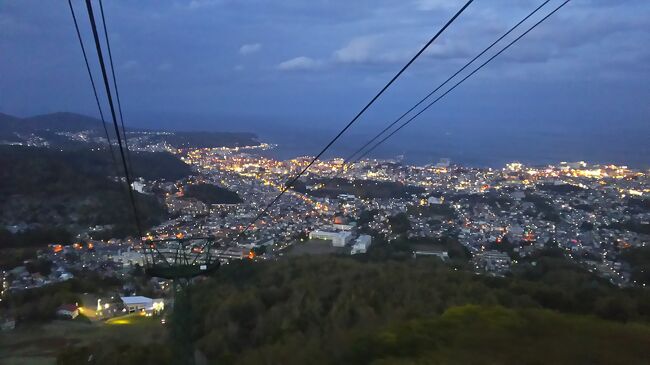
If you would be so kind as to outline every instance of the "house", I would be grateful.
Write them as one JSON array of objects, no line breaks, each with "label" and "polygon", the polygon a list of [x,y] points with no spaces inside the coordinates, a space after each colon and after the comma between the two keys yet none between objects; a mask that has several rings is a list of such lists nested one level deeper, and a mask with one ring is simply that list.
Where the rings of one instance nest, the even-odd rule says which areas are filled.
[{"label": "house", "polygon": [[371,236],[367,235],[360,235],[355,242],[355,243],[352,248],[351,254],[364,253],[366,253],[368,249],[372,242],[372,240]]},{"label": "house", "polygon": [[79,310],[77,306],[78,305],[70,304],[64,304],[59,307],[56,312],[57,316],[70,319],[75,319],[79,314]]}]

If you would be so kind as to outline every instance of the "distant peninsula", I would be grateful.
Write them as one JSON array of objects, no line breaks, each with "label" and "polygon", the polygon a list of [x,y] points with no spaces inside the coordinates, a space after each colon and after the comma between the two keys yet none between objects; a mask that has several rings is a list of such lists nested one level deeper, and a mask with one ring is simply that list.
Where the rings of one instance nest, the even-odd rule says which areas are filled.
[{"label": "distant peninsula", "polygon": [[[0,113],[0,144],[17,144],[35,146],[77,147],[95,143],[99,145],[105,143],[105,132],[101,119],[74,113],[59,112],[23,118]],[[256,134],[247,132],[199,132],[147,130],[127,127],[127,135],[129,139],[137,139],[140,144],[145,145],[163,144],[176,148],[204,148],[256,146],[261,145]],[[110,138],[115,138],[114,126],[106,124]]]}]

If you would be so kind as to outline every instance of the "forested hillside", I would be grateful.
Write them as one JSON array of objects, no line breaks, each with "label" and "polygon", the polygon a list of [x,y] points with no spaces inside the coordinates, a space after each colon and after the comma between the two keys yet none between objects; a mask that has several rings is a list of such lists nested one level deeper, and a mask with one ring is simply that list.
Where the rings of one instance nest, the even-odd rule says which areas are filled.
[{"label": "forested hillside", "polygon": [[[550,254],[534,257],[535,263],[506,278],[480,276],[432,258],[418,259],[406,258],[392,259],[373,254],[362,258],[338,257],[304,257],[251,263],[247,261],[225,265],[209,278],[194,283],[188,289],[192,306],[179,317],[173,317],[170,326],[189,326],[193,334],[191,340],[209,364],[374,364],[619,364],[646,364],[650,354],[650,292],[638,289],[621,289],[614,287],[558,256]],[[81,345],[72,344],[62,349],[58,364],[65,365],[93,356],[98,364],[141,364],[152,359],[151,354],[143,358],[149,345],[135,344],[127,338]],[[156,352],[156,364],[173,364],[174,342],[170,342],[166,352]]]},{"label": "forested hillside", "polygon": [[[378,181],[368,180],[359,180],[351,181],[341,178],[319,178],[315,179],[310,179],[305,182],[300,180],[293,184],[294,190],[317,197],[324,197],[335,198],[340,194],[352,194],[362,198],[396,198],[408,196],[412,194],[420,194],[424,193],[424,189],[420,187],[407,185],[397,182]],[[307,189],[307,186],[316,186],[319,188],[312,190]]]},{"label": "forested hillside", "polygon": [[[115,177],[121,171],[116,169],[107,151],[75,150],[58,151],[50,149],[9,146],[1,146],[0,151],[0,195],[4,196],[0,203],[0,225],[5,226],[27,226],[29,230],[38,229],[42,232],[47,232],[49,228],[64,229],[73,232],[78,228],[100,225],[113,225],[111,232],[121,236],[134,232],[132,214],[128,205],[125,183]],[[175,180],[188,176],[191,172],[188,166],[173,156],[165,153],[133,153],[131,157],[135,177],[143,177],[148,180],[157,179]],[[143,224],[147,227],[157,223],[167,215],[166,210],[156,196],[137,194],[136,200],[142,216]],[[12,245],[12,241],[3,240],[3,246]],[[38,242],[47,242],[46,238]],[[53,239],[62,237],[58,234]]]},{"label": "forested hillside", "polygon": [[199,200],[206,204],[234,204],[241,203],[242,200],[236,192],[215,185],[205,184],[195,184],[193,185],[188,185],[185,192],[185,197],[198,199]]},{"label": "forested hillside", "polygon": [[193,288],[196,340],[199,348],[216,364],[250,364],[271,363],[294,364],[484,364],[488,363],[501,364],[608,364],[620,359],[623,363],[642,364],[650,355],[650,297],[648,292],[617,289],[595,279],[590,274],[551,258],[540,258],[538,266],[513,278],[490,278],[451,268],[433,259],[367,262],[346,258],[302,258],[250,265],[228,265],[208,281]]}]

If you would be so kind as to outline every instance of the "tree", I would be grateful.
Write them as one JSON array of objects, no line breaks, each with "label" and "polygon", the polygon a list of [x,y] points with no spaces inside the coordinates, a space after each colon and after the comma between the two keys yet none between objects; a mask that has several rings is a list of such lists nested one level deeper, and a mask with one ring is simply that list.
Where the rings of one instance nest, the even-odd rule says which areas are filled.
[{"label": "tree", "polygon": [[389,217],[388,222],[392,233],[396,234],[400,234],[407,233],[411,228],[410,222],[408,216],[404,213],[399,213],[399,214]]},{"label": "tree", "polygon": [[618,296],[611,296],[597,299],[595,306],[595,313],[601,317],[607,319],[619,321],[628,321],[634,314],[634,303],[626,298]]}]

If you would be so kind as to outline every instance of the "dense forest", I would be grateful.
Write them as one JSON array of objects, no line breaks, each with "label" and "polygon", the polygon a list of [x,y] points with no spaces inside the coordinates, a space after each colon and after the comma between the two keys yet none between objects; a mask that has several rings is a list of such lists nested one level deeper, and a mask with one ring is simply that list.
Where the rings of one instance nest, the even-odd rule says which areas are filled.
[{"label": "dense forest", "polygon": [[[0,183],[0,192],[9,194],[16,193],[21,193],[26,190],[45,189],[52,191],[60,191],[70,185],[78,187],[93,183],[95,181],[70,181],[67,175],[57,179],[56,170],[50,166],[66,168],[66,173],[71,170],[79,172],[80,176],[123,176],[123,170],[118,155],[116,154],[117,169],[107,149],[98,150],[82,149],[55,150],[51,149],[16,146],[0,146],[0,161],[4,169],[0,172],[5,180]],[[131,151],[129,161],[133,163],[132,172],[135,178],[143,178],[147,180],[177,180],[189,176],[192,172],[189,166],[176,157],[168,153],[135,152]],[[27,183],[26,187],[15,183]]]},{"label": "dense forest", "polygon": [[[388,182],[368,180],[359,180],[351,181],[341,178],[321,178],[317,179],[311,179],[307,181],[297,181],[292,188],[297,191],[317,197],[324,197],[335,198],[340,194],[352,194],[362,198],[399,198],[406,197],[412,194],[420,194],[424,193],[424,189],[420,187],[406,185],[396,182]],[[308,190],[307,185],[323,185],[318,190]]]},{"label": "dense forest", "polygon": [[210,184],[193,184],[186,187],[184,196],[190,198],[194,198],[199,200],[206,204],[234,204],[241,203],[242,200],[237,193],[222,187]]},{"label": "dense forest", "polygon": [[[73,233],[79,228],[107,224],[113,228],[103,233],[119,237],[134,233],[132,214],[129,208],[124,182],[114,177],[118,172],[107,151],[75,150],[58,151],[50,149],[9,146],[2,146],[0,151],[0,194],[4,197],[0,202],[0,223],[5,226],[18,225],[28,227],[24,234],[11,237],[5,232],[0,232],[6,239],[2,240],[2,246],[30,246],[29,237],[38,237],[41,244],[56,242],[67,243],[60,233],[61,228]],[[161,153],[133,153],[131,158],[135,175],[150,179],[174,180],[188,176],[191,172],[190,168],[172,155]],[[136,200],[145,228],[156,224],[166,217],[167,213],[163,205],[155,196],[136,193]],[[49,237],[43,237],[43,232],[55,232]]]},{"label": "dense forest", "polygon": [[630,264],[632,276],[631,279],[639,284],[650,285],[650,246],[646,246],[642,247],[636,247],[625,250],[621,255],[621,258]]},{"label": "dense forest", "polygon": [[579,192],[585,190],[585,189],[579,186],[570,184],[550,184],[538,184],[537,189],[544,191],[563,194],[567,194]]},{"label": "dense forest", "polygon": [[209,280],[192,288],[196,326],[195,332],[198,348],[215,364],[248,364],[271,363],[296,364],[333,364],[340,363],[371,364],[538,363],[572,364],[576,363],[603,364],[618,362],[641,364],[650,356],[650,294],[646,291],[614,288],[563,259],[552,255],[536,258],[536,265],[530,265],[510,278],[491,278],[452,268],[434,259],[373,260],[371,255],[363,259],[311,257],[255,264],[228,265]]},{"label": "dense forest", "polygon": [[[222,266],[219,271],[189,286],[190,309],[182,318],[172,316],[170,328],[180,319],[190,326],[192,342],[209,364],[610,364],[614,363],[645,364],[650,355],[650,292],[637,288],[619,289],[596,277],[565,257],[561,250],[549,249],[524,260],[509,277],[501,278],[478,275],[467,269],[465,253],[452,241],[428,242],[398,241],[394,243],[377,242],[365,256],[311,256],[252,263],[245,261]],[[146,345],[133,344],[129,339],[117,339],[92,345],[70,346],[62,349],[58,364],[73,364],[94,355],[96,364],[111,364],[118,360],[122,364],[172,364],[173,343],[163,352],[150,353]],[[432,258],[412,258],[405,247],[413,243],[439,246],[450,250],[451,264]],[[63,300],[78,290],[96,290],[76,287],[84,283],[72,282],[47,295]],[[47,299],[27,309],[38,314],[38,305],[51,307],[55,301]],[[45,293],[34,293],[19,300],[28,302]]]},{"label": "dense forest", "polygon": [[441,220],[451,220],[457,218],[457,214],[455,210],[448,204],[429,204],[425,205],[412,205],[408,207],[408,213],[414,215],[419,215],[424,217],[433,218]]}]

